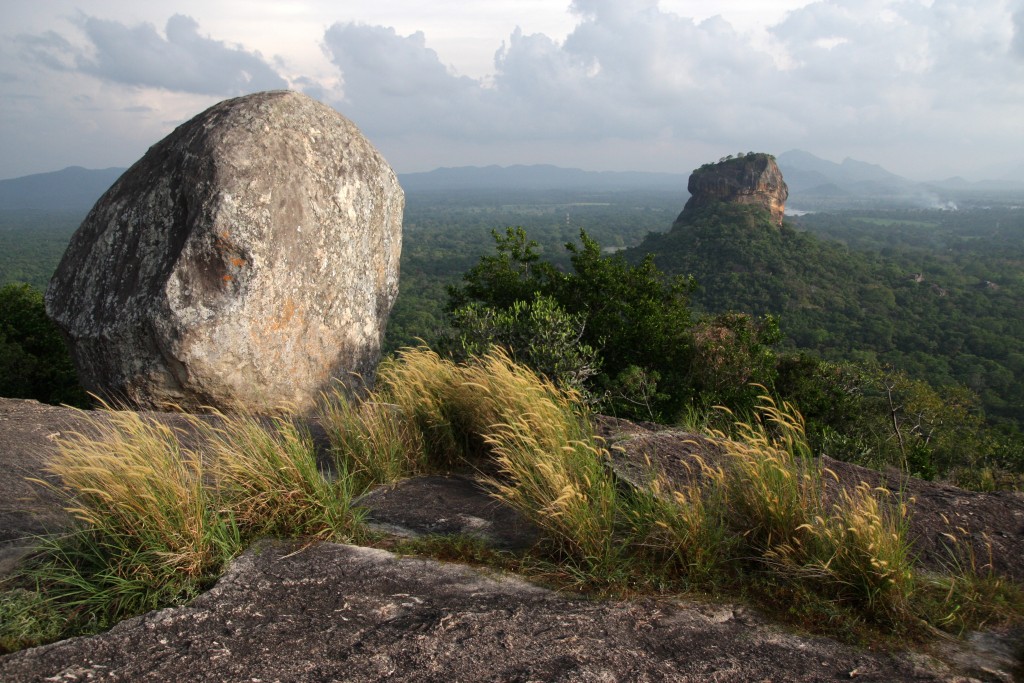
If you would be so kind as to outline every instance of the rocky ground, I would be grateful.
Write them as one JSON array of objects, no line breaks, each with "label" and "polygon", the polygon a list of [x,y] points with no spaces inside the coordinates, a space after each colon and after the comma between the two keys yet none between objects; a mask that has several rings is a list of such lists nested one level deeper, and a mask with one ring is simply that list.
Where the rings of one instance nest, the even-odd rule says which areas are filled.
[{"label": "rocky ground", "polygon": [[[923,681],[1014,680],[1018,633],[969,634],[963,641],[938,643],[927,653],[868,652],[825,638],[794,634],[747,607],[672,599],[596,600],[552,592],[517,579],[459,565],[402,557],[381,550],[330,543],[301,548],[267,540],[237,559],[213,589],[187,606],[162,610],[122,622],[109,632],[26,650],[0,658],[0,681],[168,680],[410,681],[744,681],[919,680]],[[57,434],[84,426],[76,412],[26,401],[0,400],[0,564],[8,571],[32,534],[59,528],[66,520],[54,499],[24,481],[40,475]],[[377,528],[399,535],[475,533],[496,546],[516,548],[531,544],[536,532],[512,511],[495,502],[467,478],[434,476],[414,479],[371,495],[364,501]],[[942,556],[937,536],[946,530],[940,512],[966,525],[972,538],[989,539],[996,570],[1019,579],[1024,575],[1024,498],[1015,494],[974,494],[922,481],[902,484],[915,499],[912,526],[926,564]],[[693,454],[689,436],[608,420],[601,428],[616,446],[616,471],[626,479],[650,462],[683,476],[677,464]],[[840,476],[873,476],[860,468],[841,471]]]}]

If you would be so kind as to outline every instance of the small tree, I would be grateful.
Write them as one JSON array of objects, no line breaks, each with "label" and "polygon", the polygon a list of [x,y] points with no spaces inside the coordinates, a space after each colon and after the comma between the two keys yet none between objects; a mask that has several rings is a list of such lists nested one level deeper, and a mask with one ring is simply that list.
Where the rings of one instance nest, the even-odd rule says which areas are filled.
[{"label": "small tree", "polygon": [[757,388],[772,386],[776,375],[776,357],[772,347],[782,339],[777,320],[769,315],[759,321],[748,314],[738,313],[726,313],[702,320],[694,326],[692,333],[693,351],[690,370],[692,383],[706,405],[728,405],[734,408],[751,408],[763,389]]},{"label": "small tree", "polygon": [[588,389],[588,381],[599,372],[601,361],[596,349],[581,341],[586,323],[584,315],[567,313],[553,298],[536,293],[532,301],[516,301],[510,308],[500,309],[485,306],[477,302],[469,303],[451,312],[450,319],[458,335],[442,340],[442,350],[460,359],[483,356],[494,346],[502,346],[515,361],[529,366],[550,379],[562,388],[575,391],[592,403],[599,399]]}]

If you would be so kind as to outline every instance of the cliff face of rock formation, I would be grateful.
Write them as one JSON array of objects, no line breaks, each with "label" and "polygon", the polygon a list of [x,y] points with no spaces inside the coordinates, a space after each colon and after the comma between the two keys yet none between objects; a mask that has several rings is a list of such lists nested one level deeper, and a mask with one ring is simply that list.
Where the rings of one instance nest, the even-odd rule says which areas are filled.
[{"label": "cliff face of rock formation", "polygon": [[371,379],[378,359],[385,325],[397,294],[404,196],[393,170],[353,124],[331,108],[295,92],[279,91],[255,94],[219,103],[181,126],[153,147],[102,196],[72,239],[46,295],[47,311],[66,335],[83,384],[91,391],[138,406],[270,410],[282,405],[308,411],[335,377],[348,380],[352,373]]},{"label": "cliff face of rock formation", "polygon": [[781,225],[788,195],[788,188],[773,156],[761,153],[754,153],[701,166],[692,173],[687,184],[691,196],[676,222],[684,222],[693,213],[704,207],[721,202],[755,206],[767,209],[774,224]]}]

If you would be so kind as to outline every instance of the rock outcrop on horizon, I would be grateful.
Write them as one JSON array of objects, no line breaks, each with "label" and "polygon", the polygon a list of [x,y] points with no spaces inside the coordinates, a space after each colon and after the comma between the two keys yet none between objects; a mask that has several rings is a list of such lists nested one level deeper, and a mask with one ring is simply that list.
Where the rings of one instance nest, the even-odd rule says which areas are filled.
[{"label": "rock outcrop on horizon", "polygon": [[192,410],[208,407],[265,411],[283,406],[308,411],[334,377],[373,376],[388,315],[397,295],[404,195],[392,168],[351,122],[327,106],[294,92],[276,90],[223,101],[191,119],[154,146],[105,193],[76,232],[46,294],[47,310],[67,336],[84,387],[103,396],[144,407],[175,405]]},{"label": "rock outcrop on horizon", "polygon": [[691,196],[676,222],[685,222],[689,215],[704,207],[720,202],[757,206],[769,211],[773,224],[782,225],[788,191],[787,186],[773,156],[762,153],[753,153],[703,165],[692,173],[688,182],[688,190]]}]

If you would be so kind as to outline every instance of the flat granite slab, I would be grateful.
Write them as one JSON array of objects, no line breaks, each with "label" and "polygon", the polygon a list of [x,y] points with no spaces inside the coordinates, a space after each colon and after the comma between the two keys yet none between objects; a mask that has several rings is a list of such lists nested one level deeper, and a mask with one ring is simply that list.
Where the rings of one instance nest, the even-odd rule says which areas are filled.
[{"label": "flat granite slab", "polygon": [[777,681],[966,681],[935,660],[921,655],[892,655],[867,652],[828,639],[792,635],[739,606],[666,600],[604,601],[576,598],[543,589],[515,578],[493,576],[465,566],[397,556],[382,550],[326,543],[303,549],[266,541],[237,558],[215,587],[187,606],[161,610],[122,622],[106,633],[58,642],[0,657],[0,679],[8,683],[27,681],[441,681]]},{"label": "flat granite slab", "polygon": [[478,538],[498,549],[520,550],[529,548],[539,540],[541,532],[511,506],[492,497],[481,484],[469,477],[461,475],[430,475],[404,480],[392,486],[374,490],[356,501],[357,505],[368,508],[367,520],[373,529],[395,535],[411,537],[430,535],[465,535]]},{"label": "flat granite slab", "polygon": [[[0,657],[0,681],[258,681],[827,681],[832,680],[1011,681],[1020,673],[1020,634],[988,632],[936,643],[931,651],[955,669],[925,654],[866,652],[823,637],[799,636],[742,606],[653,598],[624,601],[599,601],[548,591],[516,578],[500,577],[465,566],[399,556],[377,549],[330,544],[301,548],[267,540],[235,560],[214,588],[187,606],[162,610],[122,622],[106,633],[54,643]],[[59,435],[88,426],[81,412],[27,401],[0,399],[0,577],[13,566],[38,534],[60,529],[68,521],[54,496],[25,480],[41,476]],[[524,548],[536,541],[536,530],[465,475],[419,477],[371,493],[362,500],[373,526],[396,535],[471,534],[502,548]],[[953,510],[975,530],[1000,539],[992,546],[1008,552],[994,564],[1013,577],[1021,564],[1020,494],[976,494],[914,480],[920,522]],[[632,472],[621,458],[672,467],[692,449],[686,436],[616,421],[601,428],[615,445],[613,467],[628,480]],[[163,421],[184,425],[180,415],[152,414]]]}]

